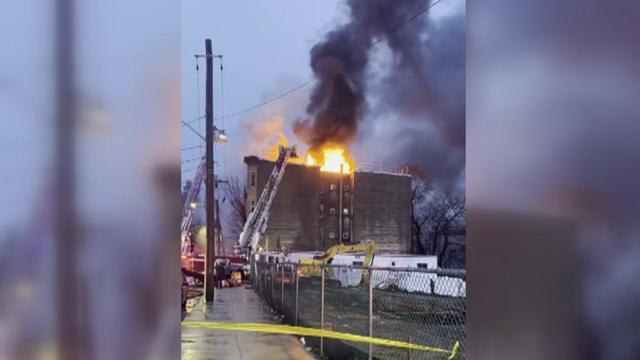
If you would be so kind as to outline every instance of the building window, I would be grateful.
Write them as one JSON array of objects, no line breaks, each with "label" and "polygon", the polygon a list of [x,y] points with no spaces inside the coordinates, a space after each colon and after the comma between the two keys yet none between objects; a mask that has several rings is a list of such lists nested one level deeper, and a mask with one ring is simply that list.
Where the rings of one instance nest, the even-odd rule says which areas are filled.
[{"label": "building window", "polygon": [[348,240],[349,238],[349,233],[347,232],[343,232],[342,236],[343,240]]},{"label": "building window", "polygon": [[253,212],[254,210],[255,205],[255,201],[253,200],[251,200],[250,203],[250,210],[251,208],[250,212]]},{"label": "building window", "polygon": [[256,175],[255,173],[251,173],[250,176],[250,185],[251,187],[255,187],[256,185]]},{"label": "building window", "polygon": [[427,263],[418,263],[417,266],[418,269],[427,269],[429,268]]},{"label": "building window", "polygon": [[333,232],[329,232],[329,239],[335,239],[335,233]]},{"label": "building window", "polygon": [[336,213],[336,209],[332,207],[329,211],[330,215],[335,215]]},{"label": "building window", "polygon": [[345,215],[349,215],[349,209],[347,208],[343,208],[343,214]]},{"label": "building window", "polygon": [[320,218],[323,218],[324,216],[324,204],[320,204],[319,215]]},{"label": "building window", "polygon": [[346,192],[347,192],[351,189],[350,188],[349,184],[344,184],[343,186],[343,190]]},{"label": "building window", "polygon": [[363,266],[363,262],[361,261],[355,261],[351,264],[354,266]]},{"label": "building window", "polygon": [[330,191],[335,191],[336,189],[336,185],[334,184],[330,184]]}]

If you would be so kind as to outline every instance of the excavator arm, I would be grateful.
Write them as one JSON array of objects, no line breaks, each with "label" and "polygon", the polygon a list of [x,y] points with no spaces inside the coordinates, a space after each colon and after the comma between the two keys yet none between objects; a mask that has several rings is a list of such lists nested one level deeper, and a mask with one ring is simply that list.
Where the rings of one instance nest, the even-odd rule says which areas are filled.
[{"label": "excavator arm", "polygon": [[[374,240],[366,243],[348,245],[344,244],[335,245],[326,250],[324,254],[315,257],[311,259],[304,259],[300,260],[301,267],[300,270],[300,275],[304,277],[307,276],[321,276],[321,267],[331,263],[332,259],[339,254],[365,252],[365,258],[363,262],[363,267],[367,268],[371,266],[375,252],[376,246]],[[366,271],[363,271],[363,281],[366,281]]]}]

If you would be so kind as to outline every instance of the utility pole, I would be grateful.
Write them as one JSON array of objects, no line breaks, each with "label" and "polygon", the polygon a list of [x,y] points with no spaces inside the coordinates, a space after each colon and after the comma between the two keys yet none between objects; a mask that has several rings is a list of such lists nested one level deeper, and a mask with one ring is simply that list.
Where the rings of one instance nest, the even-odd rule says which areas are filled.
[{"label": "utility pole", "polygon": [[213,98],[213,64],[212,43],[210,39],[205,39],[206,76],[206,83],[205,87],[206,105],[205,113],[206,129],[206,176],[205,180],[206,190],[206,210],[207,240],[205,266],[205,302],[213,302],[215,282],[213,269],[214,265],[213,261],[215,254],[215,239],[216,227],[215,204],[214,150]]},{"label": "utility pole", "polygon": [[75,129],[77,121],[75,88],[74,33],[75,8],[73,0],[57,0],[55,8],[55,125],[55,201],[56,211],[54,215],[55,230],[55,281],[56,331],[58,343],[57,358],[74,360],[82,357],[79,341],[77,286],[78,281],[76,261],[77,237],[75,179]]}]

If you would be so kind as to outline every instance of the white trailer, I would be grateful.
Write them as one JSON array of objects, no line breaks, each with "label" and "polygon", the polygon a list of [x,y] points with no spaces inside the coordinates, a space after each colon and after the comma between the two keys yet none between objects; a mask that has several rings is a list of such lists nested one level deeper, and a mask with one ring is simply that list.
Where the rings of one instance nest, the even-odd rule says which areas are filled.
[{"label": "white trailer", "polygon": [[310,251],[306,252],[289,252],[287,255],[287,262],[295,263],[299,263],[301,259],[310,259],[314,257],[315,256],[319,256],[323,254],[323,252],[319,251]]},{"label": "white trailer", "polygon": [[[408,271],[374,270],[373,275],[373,286],[376,287],[380,286],[385,287],[392,285],[398,286],[400,289],[408,291],[418,291],[427,293],[431,293],[431,289],[435,286],[436,274],[416,273]],[[437,269],[437,257],[433,256],[398,254],[380,254],[374,256],[372,267],[378,268],[419,269]],[[362,269],[352,269],[345,267],[339,268],[333,268],[329,274],[329,278],[340,281],[341,286],[346,287],[359,285],[362,277]],[[354,266],[362,266],[365,257],[365,253],[355,253],[353,254],[340,254],[335,256],[331,265]]]},{"label": "white trailer", "polygon": [[[373,286],[383,288],[394,286],[401,290],[412,292],[432,293],[438,276],[434,273],[417,272],[407,271],[374,270],[372,277]],[[423,255],[397,254],[381,254],[374,256],[373,267],[384,268],[412,269],[433,270],[437,269],[437,256]]]}]

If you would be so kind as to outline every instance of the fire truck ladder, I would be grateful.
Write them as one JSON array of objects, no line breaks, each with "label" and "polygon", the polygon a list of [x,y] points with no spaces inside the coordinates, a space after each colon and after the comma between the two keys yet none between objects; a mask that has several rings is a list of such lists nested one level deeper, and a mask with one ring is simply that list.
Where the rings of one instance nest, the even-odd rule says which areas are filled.
[{"label": "fire truck ladder", "polygon": [[286,166],[290,158],[297,156],[295,146],[291,147],[279,146],[279,156],[272,172],[267,182],[253,211],[251,211],[240,235],[239,244],[241,248],[248,248],[251,252],[255,252],[262,236],[266,230],[270,208],[277,192],[280,183],[284,175]]},{"label": "fire truck ladder", "polygon": [[188,254],[190,251],[190,239],[188,235],[189,230],[192,223],[194,213],[196,208],[192,206],[197,200],[204,178],[206,171],[206,162],[204,156],[201,160],[196,172],[192,185],[188,192],[187,197],[183,206],[181,229],[181,254]]}]

